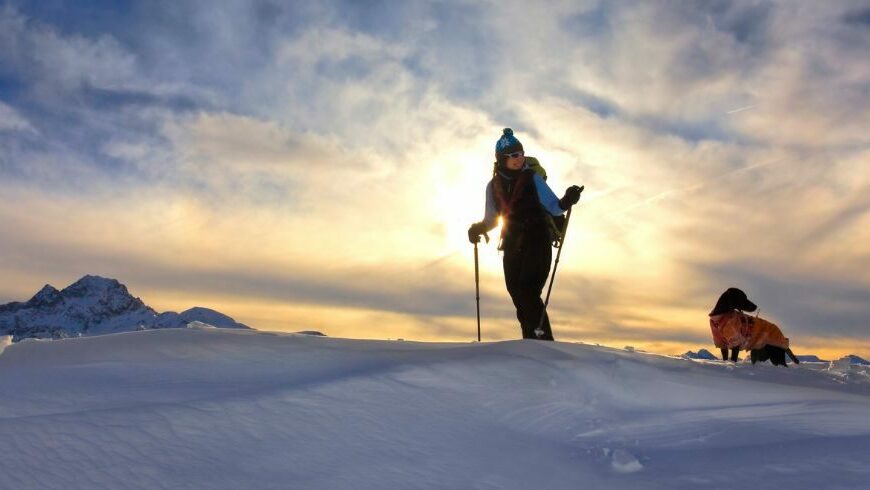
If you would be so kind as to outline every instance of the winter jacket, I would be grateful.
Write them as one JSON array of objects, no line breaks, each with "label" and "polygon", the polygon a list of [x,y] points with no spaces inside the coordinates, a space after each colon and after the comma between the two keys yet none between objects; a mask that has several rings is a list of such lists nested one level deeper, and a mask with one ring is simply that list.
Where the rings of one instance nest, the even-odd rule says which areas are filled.
[{"label": "winter jacket", "polygon": [[[564,212],[559,205],[559,199],[544,180],[542,176],[532,170],[529,166],[525,165],[522,170],[526,179],[530,179],[531,189],[526,189],[525,196],[535,196],[533,204],[528,202],[528,206],[519,205],[517,211],[523,214],[532,214],[546,212],[553,216],[561,216]],[[508,196],[512,193],[511,180],[518,180],[497,173],[488,184],[486,190],[486,204],[483,222],[488,231],[496,226],[498,217],[503,211],[500,207],[496,194],[496,179],[502,179],[506,184]]]},{"label": "winter jacket", "polygon": [[739,348],[745,351],[760,349],[767,345],[772,345],[785,349],[789,349],[789,341],[782,333],[777,325],[761,318],[753,317],[739,311],[734,311],[710,317],[710,325],[714,343],[719,348]]}]

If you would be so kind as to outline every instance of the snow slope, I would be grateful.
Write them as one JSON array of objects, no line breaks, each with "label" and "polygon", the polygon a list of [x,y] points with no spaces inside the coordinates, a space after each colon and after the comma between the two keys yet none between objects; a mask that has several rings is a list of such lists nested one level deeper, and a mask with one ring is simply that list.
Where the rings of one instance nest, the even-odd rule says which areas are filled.
[{"label": "snow slope", "polygon": [[476,344],[441,344],[337,339],[313,336],[202,328],[155,330],[59,340],[28,340],[5,347],[0,361],[0,488],[291,488],[338,489],[433,488],[719,488],[763,484],[763,488],[866,488],[870,479],[870,380],[865,367],[846,364],[790,368],[681,359],[580,344],[516,341]]}]

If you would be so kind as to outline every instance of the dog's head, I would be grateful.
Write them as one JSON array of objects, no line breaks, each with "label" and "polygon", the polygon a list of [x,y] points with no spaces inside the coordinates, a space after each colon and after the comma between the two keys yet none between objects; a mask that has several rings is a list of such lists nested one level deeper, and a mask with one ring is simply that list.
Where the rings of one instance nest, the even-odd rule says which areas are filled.
[{"label": "dog's head", "polygon": [[737,288],[732,287],[726,290],[720,297],[714,308],[709,315],[711,316],[726,313],[734,310],[749,311],[755,311],[757,307],[754,303],[749,300],[745,292]]}]

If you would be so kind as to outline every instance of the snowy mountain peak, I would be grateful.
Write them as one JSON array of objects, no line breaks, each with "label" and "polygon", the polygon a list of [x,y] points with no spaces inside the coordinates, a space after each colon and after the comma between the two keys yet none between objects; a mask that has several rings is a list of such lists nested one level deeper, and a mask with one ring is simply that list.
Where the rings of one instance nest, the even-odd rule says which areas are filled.
[{"label": "snowy mountain peak", "polygon": [[203,307],[196,306],[181,313],[181,316],[187,318],[194,318],[198,321],[215,325],[233,322],[232,318],[228,316],[211,309]]},{"label": "snowy mountain peak", "polygon": [[127,312],[147,310],[150,315],[156,315],[155,311],[148,307],[138,298],[131,295],[125,286],[115,279],[91,275],[86,275],[60,292],[65,301],[74,303],[79,309],[84,310],[88,314],[99,316],[109,316]]},{"label": "snowy mountain peak", "polygon": [[706,349],[701,349],[697,352],[689,351],[685,353],[680,356],[686,359],[714,360],[719,360],[716,356]]},{"label": "snowy mountain peak", "polygon": [[43,288],[30,299],[26,304],[28,307],[41,306],[45,306],[53,304],[62,299],[61,296],[60,291],[47,283]]},{"label": "snowy mountain peak", "polygon": [[853,365],[870,365],[870,362],[856,355],[852,354],[843,357],[839,361],[845,361]]},{"label": "snowy mountain peak", "polygon": [[155,320],[154,325],[158,328],[174,328],[183,327],[194,322],[198,322],[221,328],[240,328],[244,329],[251,328],[236,322],[233,318],[211,309],[196,306],[181,313],[171,312],[165,312],[160,314]]},{"label": "snowy mountain peak", "polygon": [[801,362],[806,362],[817,363],[830,362],[820,358],[816,355],[798,355],[797,357],[800,361]]},{"label": "snowy mountain peak", "polygon": [[92,275],[86,275],[63,290],[64,295],[77,296],[82,296],[102,293],[105,292],[117,292],[123,294],[129,294],[125,286],[115,279]]},{"label": "snowy mountain peak", "polygon": [[26,303],[11,303],[0,306],[0,335],[13,335],[16,340],[29,337],[44,338],[58,338],[82,335],[94,335],[155,328],[180,328],[195,320],[218,327],[233,328],[250,328],[217,311],[196,307],[179,314],[172,312],[159,314],[139,298],[132,296],[124,285],[115,279],[92,275],[87,275],[60,291],[50,285],[46,285]]}]

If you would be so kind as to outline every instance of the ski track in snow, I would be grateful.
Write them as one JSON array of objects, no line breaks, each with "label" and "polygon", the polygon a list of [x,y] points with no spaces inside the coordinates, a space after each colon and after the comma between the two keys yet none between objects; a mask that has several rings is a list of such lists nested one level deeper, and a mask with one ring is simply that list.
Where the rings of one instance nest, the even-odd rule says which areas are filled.
[{"label": "ski track in snow", "polygon": [[718,487],[776,479],[777,485],[858,488],[870,478],[870,384],[865,372],[830,372],[804,365],[788,368],[679,359],[580,344],[517,341],[477,344],[439,344],[355,340],[211,329],[149,331],[56,341],[28,341],[10,345],[0,355],[0,488],[477,488],[671,488]]}]

